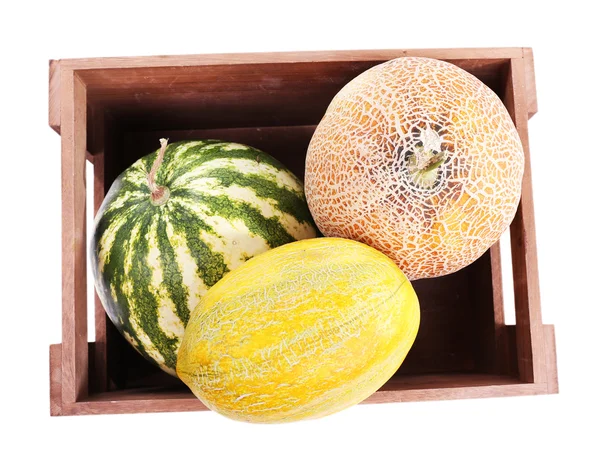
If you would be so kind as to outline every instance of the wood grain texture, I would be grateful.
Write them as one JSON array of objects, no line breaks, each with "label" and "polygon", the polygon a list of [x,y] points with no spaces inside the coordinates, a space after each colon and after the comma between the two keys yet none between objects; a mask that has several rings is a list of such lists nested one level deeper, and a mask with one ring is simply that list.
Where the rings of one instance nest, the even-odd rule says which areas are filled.
[{"label": "wood grain texture", "polygon": [[61,101],[60,82],[61,70],[59,66],[59,61],[51,60],[49,63],[49,102],[48,113],[49,124],[51,128],[60,134],[60,105]]},{"label": "wood grain texture", "polygon": [[439,385],[431,382],[424,382],[424,384],[413,384],[410,389],[394,390],[379,390],[362,403],[380,403],[425,401],[503,397],[546,394],[545,384],[525,383],[517,383],[510,380],[491,379],[487,384],[480,379],[468,379],[454,378],[452,385],[443,384]]},{"label": "wood grain texture", "polygon": [[86,181],[85,170],[86,148],[86,100],[85,87],[72,71],[63,70],[61,76],[61,131],[62,177],[62,342],[62,403],[73,403],[86,397],[88,389],[87,306],[86,261],[87,257],[86,216]]},{"label": "wood grain texture", "polygon": [[340,51],[304,51],[253,53],[238,54],[234,53],[217,54],[116,57],[73,59],[62,59],[60,63],[66,67],[81,70],[88,69],[133,68],[142,66],[153,67],[183,67],[209,65],[222,65],[276,63],[293,63],[303,61],[315,62],[364,60],[370,58],[374,60],[386,60],[390,57],[418,56],[433,57],[443,60],[474,59],[489,60],[497,59],[518,58],[523,57],[523,48],[517,47],[508,47],[504,48],[471,48],[411,49],[356,50]]},{"label": "wood grain texture", "polygon": [[[458,399],[465,399],[514,396],[546,394],[545,384],[517,383],[509,381],[491,379],[489,384],[480,379],[473,380],[457,378],[453,386],[444,381],[441,385],[427,380],[422,384],[415,382],[410,388],[403,390],[379,390],[360,404],[367,404]],[[170,392],[150,391],[146,393],[125,394],[118,392],[110,392],[89,400],[70,405],[68,415],[108,414],[170,412],[204,411],[209,410],[189,392],[178,391]]]},{"label": "wood grain texture", "polygon": [[557,368],[557,356],[556,349],[555,330],[554,325],[544,325],[544,329],[545,345],[547,374],[546,379],[547,383],[547,392],[550,394],[555,394],[559,392],[559,388]]},{"label": "wood grain texture", "polygon": [[[526,48],[507,48],[422,49],[397,49],[375,50],[283,52],[236,54],[214,54],[170,56],[125,57],[52,60],[50,64],[50,96],[57,89],[61,70],[75,70],[90,90],[90,101],[105,99],[110,101],[111,94],[116,90],[134,87],[138,90],[131,96],[132,102],[123,104],[123,98],[115,100],[126,106],[133,103],[140,105],[148,99],[160,101],[160,95],[167,96],[163,104],[177,105],[178,95],[181,101],[202,96],[201,84],[207,81],[199,77],[207,77],[210,83],[210,70],[221,71],[227,66],[230,72],[237,66],[247,66],[268,78],[266,72],[278,67],[299,67],[309,71],[324,67],[350,67],[354,72],[348,79],[353,77],[370,66],[396,57],[411,56],[432,57],[452,62],[485,80],[499,75],[498,71],[509,59],[523,57]],[[243,73],[240,81],[232,73],[218,73],[219,80],[213,82],[214,86],[227,87],[236,92],[236,87],[244,86]],[[60,101],[50,98],[49,121],[54,130],[60,131]],[[324,77],[330,82],[336,79],[328,74],[318,73],[316,77]],[[204,93],[205,98],[210,100],[215,98]],[[265,83],[258,83],[257,86],[265,87]],[[295,87],[286,87],[292,92]]]},{"label": "wood grain texture", "polygon": [[[451,374],[449,375],[421,375],[394,377],[379,390],[363,402],[363,404],[376,403],[478,398],[544,394],[547,390],[544,384],[521,383],[515,378],[507,376],[480,374]],[[203,411],[208,409],[185,388],[142,388],[133,390],[113,391],[96,394],[83,401],[62,406],[62,409],[55,409],[57,415],[119,414],[126,413]],[[51,351],[54,356],[60,356],[60,345],[53,345]]]},{"label": "wood grain texture", "polygon": [[527,93],[527,102],[528,118],[530,118],[537,113],[538,109],[537,95],[535,75],[533,52],[531,48],[523,48],[523,55],[525,63],[525,77]]},{"label": "wood grain texture", "polygon": [[542,326],[534,215],[533,196],[528,130],[527,91],[524,59],[511,59],[510,73],[507,85],[507,107],[514,121],[523,145],[525,157],[524,173],[521,200],[516,214],[510,228],[515,302],[517,353],[520,378],[526,382],[546,383],[545,350],[543,331]]},{"label": "wood grain texture", "polygon": [[[466,374],[456,373],[421,375],[394,376],[379,390],[363,402],[363,404],[376,403],[423,401],[436,400],[484,398],[489,397],[502,397],[554,393],[558,391],[556,384],[524,383],[515,377],[505,375],[485,374]],[[208,409],[186,388],[180,386],[170,387],[151,387],[96,393],[77,403],[61,404],[60,386],[61,370],[61,345],[52,345],[50,350],[51,366],[51,415],[74,415],[161,412],[203,411]],[[547,343],[554,346],[553,326],[546,326]]]},{"label": "wood grain texture", "polygon": [[61,365],[62,361],[62,357],[61,353],[62,347],[60,344],[54,344],[49,347],[50,367],[50,415],[55,416],[62,415],[62,390],[61,386],[62,378],[62,369]]},{"label": "wood grain texture", "polygon": [[[293,63],[270,63],[173,67],[149,67],[83,70],[79,72],[86,82],[89,102],[110,108],[113,114],[131,129],[155,129],[168,123],[171,128],[192,129],[314,125],[319,122],[336,93],[351,80],[364,71],[384,61],[366,57],[360,60],[318,62],[306,60]],[[457,65],[473,73],[498,93],[502,93],[501,81],[509,59],[471,59],[452,61]],[[387,55],[384,60],[391,59],[396,55]]]},{"label": "wood grain texture", "polygon": [[[250,93],[261,96],[261,92],[279,92],[292,95],[296,93],[301,96],[316,88],[340,87],[362,72],[386,60],[393,59],[397,55],[391,54],[377,61],[374,57],[366,57],[362,60],[310,61],[306,60],[293,63],[268,63],[163,67],[152,67],[148,66],[132,68],[83,70],[78,72],[88,88],[90,101],[117,104],[128,97],[131,102],[145,103],[150,99],[193,99],[196,94],[202,96],[205,100],[220,99],[227,95],[238,96]],[[509,59],[465,59],[449,61],[479,77],[484,81],[496,81],[502,67],[508,63]],[[216,96],[206,96],[207,92],[220,94]]]}]

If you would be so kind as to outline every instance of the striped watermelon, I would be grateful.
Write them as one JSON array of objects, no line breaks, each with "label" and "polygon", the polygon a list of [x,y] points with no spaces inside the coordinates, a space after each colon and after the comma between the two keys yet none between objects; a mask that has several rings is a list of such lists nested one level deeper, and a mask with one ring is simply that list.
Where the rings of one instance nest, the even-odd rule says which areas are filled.
[{"label": "striped watermelon", "polygon": [[177,352],[191,312],[208,289],[230,271],[254,256],[275,247],[297,240],[316,237],[316,231],[305,200],[301,182],[279,162],[264,152],[244,145],[213,140],[184,141],[167,145],[165,140],[161,140],[161,149],[140,159],[120,175],[112,185],[96,217],[91,250],[91,257],[96,289],[108,316],[129,342],[145,357],[170,374],[175,375]]}]

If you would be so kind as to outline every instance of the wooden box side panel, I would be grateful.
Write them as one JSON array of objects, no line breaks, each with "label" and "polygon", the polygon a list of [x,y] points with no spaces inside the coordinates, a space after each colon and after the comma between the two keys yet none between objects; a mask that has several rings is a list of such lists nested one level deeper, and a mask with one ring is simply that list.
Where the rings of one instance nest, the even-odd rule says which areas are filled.
[{"label": "wooden box side panel", "polygon": [[[430,375],[395,376],[376,392],[364,401],[365,404],[374,403],[403,402],[498,397],[545,394],[558,391],[553,385],[534,383],[524,383],[511,376],[488,374],[451,374],[445,375],[433,374]],[[134,390],[127,390],[98,393],[76,403],[66,404],[61,402],[61,345],[52,345],[50,349],[51,369],[51,415],[121,414],[126,413],[198,411],[208,410],[204,404],[193,396],[189,390],[180,388],[172,389],[150,388]],[[553,344],[553,330],[549,327],[546,331],[548,344]]]},{"label": "wooden box side panel", "polygon": [[537,259],[533,198],[528,130],[528,111],[526,63],[525,59],[511,59],[510,71],[507,83],[506,102],[507,108],[514,122],[522,142],[525,158],[524,172],[521,199],[514,219],[510,227],[516,321],[516,336],[519,377],[526,382],[546,383],[545,347],[541,313]]},{"label": "wooden box side panel", "polygon": [[86,397],[88,389],[87,305],[87,291],[86,269],[87,251],[86,222],[86,177],[85,173],[86,151],[86,93],[85,86],[71,70],[62,70],[60,81],[62,136],[61,140],[62,172],[62,338],[63,346],[61,358],[62,370],[62,381],[61,386],[63,403],[73,403]]},{"label": "wooden box side panel", "polygon": [[[477,70],[487,68],[488,64],[501,62],[513,58],[520,58],[531,51],[526,48],[505,48],[422,49],[355,50],[351,51],[321,51],[227,54],[216,54],[194,55],[103,58],[53,60],[50,64],[50,78],[49,123],[52,128],[60,133],[60,94],[53,93],[60,88],[60,70],[75,70],[86,85],[93,89],[99,85],[119,88],[133,82],[147,79],[148,75],[143,71],[150,68],[155,73],[171,68],[177,71],[176,75],[163,84],[155,84],[163,89],[176,90],[181,86],[186,87],[186,83],[178,84],[178,75],[184,75],[186,69],[201,67],[233,66],[248,64],[258,67],[262,64],[289,64],[308,63],[312,64],[374,61],[381,62],[395,57],[412,56],[432,57],[453,62],[460,66],[462,62],[468,63]],[[189,90],[184,90],[185,98],[189,98]],[[138,95],[143,102],[143,96]]]}]

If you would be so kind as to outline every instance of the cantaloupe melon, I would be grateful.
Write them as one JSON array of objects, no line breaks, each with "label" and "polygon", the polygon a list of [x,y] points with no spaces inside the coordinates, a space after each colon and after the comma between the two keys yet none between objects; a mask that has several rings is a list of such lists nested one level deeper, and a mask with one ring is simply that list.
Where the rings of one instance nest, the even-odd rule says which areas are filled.
[{"label": "cantaloupe melon", "polygon": [[327,236],[348,238],[366,243],[391,257],[410,279],[433,277],[452,273],[473,262],[498,240],[513,219],[519,202],[524,164],[524,153],[517,131],[504,105],[495,93],[475,77],[453,64],[428,58],[405,57],[389,61],[371,68],[347,84],[332,101],[311,140],[306,159],[305,191],[310,210],[321,232]]}]

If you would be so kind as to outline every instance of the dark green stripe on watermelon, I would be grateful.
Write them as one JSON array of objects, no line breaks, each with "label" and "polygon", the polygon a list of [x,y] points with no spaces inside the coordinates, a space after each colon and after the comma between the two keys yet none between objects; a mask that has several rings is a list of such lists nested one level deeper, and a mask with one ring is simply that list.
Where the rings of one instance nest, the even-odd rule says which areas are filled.
[{"label": "dark green stripe on watermelon", "polygon": [[[223,154],[218,152],[214,154],[203,149],[209,145],[217,144],[221,141],[211,140],[205,140],[203,141],[181,141],[175,146],[168,146],[167,151],[172,157],[178,151],[181,146],[188,145],[192,142],[196,142],[196,144],[188,148],[183,154],[177,163],[176,167],[171,169],[168,180],[165,184],[171,184],[180,177],[185,175],[203,163],[216,159],[223,158]],[[169,168],[171,167],[170,159],[165,166]],[[149,162],[151,167],[154,160]]]},{"label": "dark green stripe on watermelon", "polygon": [[[177,168],[173,169],[168,176],[168,181],[163,182],[159,181],[160,184],[168,185],[197,167],[202,164],[213,160],[226,159],[241,159],[268,164],[278,170],[286,169],[281,163],[269,155],[255,148],[223,150],[223,147],[227,147],[229,144],[214,140],[207,140],[199,142],[197,145],[192,146],[183,153],[180,160],[177,164]],[[167,152],[164,157],[167,158],[167,153],[174,155],[180,147],[195,141],[183,141],[171,149],[171,146],[167,147]],[[154,160],[145,161],[147,172],[150,169]],[[169,167],[169,162],[167,162],[165,167]]]},{"label": "dark green stripe on watermelon", "polygon": [[169,240],[166,228],[168,227],[164,217],[159,217],[157,227],[157,235],[158,247],[163,277],[163,284],[175,306],[176,313],[179,319],[186,325],[189,319],[190,312],[187,303],[189,292],[183,282],[183,277],[178,265],[175,252]]},{"label": "dark green stripe on watermelon", "polygon": [[[153,344],[165,359],[165,364],[171,368],[175,368],[177,339],[172,339],[166,336],[158,324],[158,304],[156,298],[148,288],[151,284],[152,272],[148,266],[147,259],[149,251],[148,241],[146,237],[154,212],[161,210],[148,203],[137,207],[116,232],[114,241],[108,254],[102,275],[104,279],[105,286],[112,286],[116,299],[116,304],[111,295],[107,296],[108,302],[112,304],[112,308],[107,308],[107,313],[122,334],[127,332],[136,342],[136,347],[140,353],[150,361],[156,362],[147,352],[144,344],[131,324],[132,313],[129,307],[131,302],[134,312],[144,314],[136,317],[140,329],[148,335]],[[123,290],[123,286],[127,279],[134,279],[132,296],[127,296]],[[125,260],[129,253],[133,253],[131,271],[125,274]],[[99,229],[108,229],[101,224],[111,220],[102,217]],[[138,229],[137,237],[132,240],[132,235],[137,225]],[[189,319],[189,311],[185,305],[187,313],[183,315]],[[118,313],[118,319],[114,318],[114,312]]]},{"label": "dark green stripe on watermelon", "polygon": [[[136,316],[136,320],[142,329],[148,336],[154,345],[164,358],[166,365],[170,368],[176,368],[176,349],[178,345],[178,338],[168,338],[161,328],[158,321],[158,304],[156,298],[149,288],[152,283],[152,271],[148,265],[149,244],[146,235],[151,226],[151,221],[154,211],[147,211],[142,220],[141,225],[143,229],[138,232],[132,247],[133,252],[131,269],[127,276],[136,280],[133,284],[133,291],[131,299],[135,307],[135,312],[144,315]],[[158,212],[162,208],[153,208]]]},{"label": "dark green stripe on watermelon", "polygon": [[[120,175],[116,179],[111,186],[100,208],[98,213],[101,217],[99,224],[95,229],[94,237],[103,233],[112,222],[115,215],[121,216],[127,209],[135,207],[136,210],[142,210],[142,205],[149,202],[150,189],[145,185],[140,185],[133,182],[126,178],[129,171],[125,171]],[[122,205],[117,207],[111,205],[117,197],[125,193],[137,193],[139,192],[143,193],[138,196],[130,196]],[[96,247],[98,240],[95,240]]]},{"label": "dark green stripe on watermelon", "polygon": [[268,198],[274,200],[276,206],[279,211],[293,215],[300,222],[307,222],[312,223],[312,218],[305,201],[299,194],[280,186],[275,182],[259,175],[251,174],[244,174],[228,168],[215,168],[203,173],[202,176],[216,179],[222,186],[226,187],[237,186],[251,188],[256,195],[260,198]]},{"label": "dark green stripe on watermelon", "polygon": [[246,202],[232,200],[227,196],[202,195],[202,201],[209,209],[209,214],[220,216],[229,220],[242,220],[251,233],[263,238],[271,248],[295,241],[294,237],[290,235],[275,216],[267,218],[257,208]]},{"label": "dark green stripe on watermelon", "polygon": [[230,158],[248,159],[267,164],[279,170],[286,170],[286,168],[277,160],[268,154],[255,148],[247,146],[247,149],[236,148],[224,151],[220,150],[219,152],[221,157]]},{"label": "dark green stripe on watermelon", "polygon": [[213,251],[211,247],[202,240],[200,230],[214,235],[213,229],[209,226],[195,213],[174,200],[174,196],[181,197],[184,190],[178,189],[171,194],[173,198],[169,203],[171,212],[170,217],[174,230],[177,234],[181,234],[185,238],[187,246],[198,267],[203,267],[196,272],[207,287],[211,287],[225,275],[229,270],[222,254]]},{"label": "dark green stripe on watermelon", "polygon": [[229,196],[215,196],[197,192],[193,190],[179,188],[174,193],[178,198],[187,199],[191,201],[201,201],[203,205],[207,208],[207,214],[213,216],[220,216],[229,220],[242,220],[251,233],[265,239],[268,245],[273,248],[296,240],[287,232],[283,226],[275,216],[267,218],[255,207],[245,202],[232,200]]},{"label": "dark green stripe on watermelon", "polygon": [[[134,214],[125,221],[117,231],[112,245],[109,252],[101,274],[106,287],[113,287],[116,298],[116,302],[109,290],[107,294],[106,299],[110,305],[106,307],[107,313],[111,320],[117,327],[121,333],[126,332],[136,341],[136,345],[140,352],[149,359],[151,358],[146,354],[144,347],[132,326],[130,320],[130,314],[128,300],[122,288],[125,281],[124,261],[127,253],[130,249],[131,239],[131,232],[140,219],[140,214]],[[109,219],[102,217],[97,230],[95,234],[103,234],[107,227],[110,223]],[[96,240],[95,247],[99,248]],[[95,259],[99,256],[97,252]]]}]

